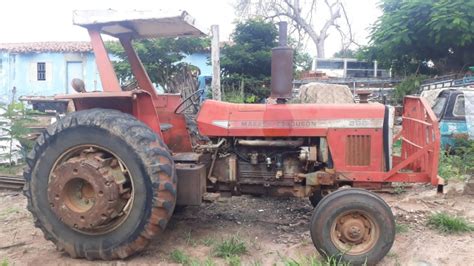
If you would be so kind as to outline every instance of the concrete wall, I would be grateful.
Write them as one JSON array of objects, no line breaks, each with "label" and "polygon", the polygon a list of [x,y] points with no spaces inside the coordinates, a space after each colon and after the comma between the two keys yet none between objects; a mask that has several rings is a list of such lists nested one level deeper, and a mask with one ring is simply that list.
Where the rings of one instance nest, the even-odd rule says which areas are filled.
[{"label": "concrete wall", "polygon": [[[78,62],[82,63],[82,76],[88,91],[97,90],[102,90],[102,88],[93,53],[32,53],[18,54],[0,53],[0,102],[11,101],[12,93],[12,88],[16,86],[16,99],[20,96],[26,95],[49,96],[68,92],[69,84],[67,80],[67,62]],[[44,62],[46,66],[46,80],[43,81],[37,80],[37,62]]]}]

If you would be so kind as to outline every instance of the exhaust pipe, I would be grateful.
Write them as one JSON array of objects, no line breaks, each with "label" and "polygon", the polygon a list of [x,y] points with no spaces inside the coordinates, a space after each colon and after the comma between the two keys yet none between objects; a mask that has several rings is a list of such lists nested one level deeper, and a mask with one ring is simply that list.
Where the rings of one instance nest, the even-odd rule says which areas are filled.
[{"label": "exhaust pipe", "polygon": [[288,47],[287,26],[287,22],[279,22],[279,46],[272,49],[271,76],[271,93],[270,97],[279,100],[279,99],[284,100],[291,98],[292,94],[293,68],[293,49]]}]

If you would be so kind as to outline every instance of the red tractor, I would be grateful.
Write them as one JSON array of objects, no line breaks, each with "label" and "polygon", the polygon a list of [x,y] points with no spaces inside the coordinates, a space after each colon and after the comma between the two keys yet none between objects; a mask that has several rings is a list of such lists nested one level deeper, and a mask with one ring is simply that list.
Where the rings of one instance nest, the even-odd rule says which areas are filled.
[{"label": "red tractor", "polygon": [[[407,97],[404,102],[403,128],[398,135],[392,136],[393,117],[389,107],[379,104],[286,104],[292,90],[292,51],[286,44],[286,26],[280,27],[280,46],[272,50],[271,104],[238,104],[209,100],[198,103],[199,92],[182,99],[180,95],[157,93],[132,45],[132,39],[204,35],[186,12],[174,17],[157,17],[144,12],[124,13],[108,10],[75,12],[74,22],[88,29],[103,87],[103,92],[84,92],[56,97],[72,100],[75,110],[49,127],[39,138],[27,161],[25,194],[36,226],[42,229],[46,238],[72,257],[108,260],[127,257],[144,249],[151,239],[165,230],[176,205],[200,205],[205,192],[217,192],[230,195],[251,194],[286,197],[309,197],[315,207],[310,224],[311,237],[316,248],[323,255],[341,257],[356,264],[374,264],[383,258],[394,242],[395,222],[389,206],[377,195],[363,188],[382,189],[394,182],[422,182],[442,186],[442,180],[437,175],[440,136],[435,115],[423,98]],[[117,37],[125,50],[139,88],[131,91],[122,91],[101,37],[101,33]],[[401,155],[392,155],[393,140],[401,140]],[[200,110],[193,120],[185,110],[191,107]]]}]

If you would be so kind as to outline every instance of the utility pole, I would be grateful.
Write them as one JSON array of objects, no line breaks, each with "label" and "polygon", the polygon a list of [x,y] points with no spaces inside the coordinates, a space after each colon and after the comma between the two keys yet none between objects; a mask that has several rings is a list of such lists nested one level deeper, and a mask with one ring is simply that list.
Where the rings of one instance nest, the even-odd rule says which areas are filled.
[{"label": "utility pole", "polygon": [[212,98],[215,100],[221,101],[221,93],[220,70],[220,58],[219,35],[219,26],[217,25],[212,25],[211,28],[212,35],[211,50],[212,75],[212,81],[211,85],[212,91]]}]

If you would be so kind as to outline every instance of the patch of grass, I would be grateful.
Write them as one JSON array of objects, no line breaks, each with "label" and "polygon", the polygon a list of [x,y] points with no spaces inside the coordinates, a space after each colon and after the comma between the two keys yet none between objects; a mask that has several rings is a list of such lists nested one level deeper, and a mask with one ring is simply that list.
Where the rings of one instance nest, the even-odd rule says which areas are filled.
[{"label": "patch of grass", "polygon": [[396,223],[396,233],[399,234],[405,233],[408,232],[408,225],[399,223]]},{"label": "patch of grass", "polygon": [[187,245],[196,246],[197,242],[193,239],[192,234],[192,230],[187,230],[189,231],[184,232],[184,236],[183,237]]},{"label": "patch of grass", "polygon": [[217,265],[212,261],[212,259],[208,257],[204,262],[200,263],[200,266],[213,266]]},{"label": "patch of grass", "polygon": [[216,243],[216,239],[212,237],[207,237],[203,239],[202,238],[201,243],[204,245],[208,247],[212,246]]},{"label": "patch of grass", "polygon": [[1,266],[8,266],[9,264],[8,259],[6,258],[4,258],[1,263]]},{"label": "patch of grass", "polygon": [[241,261],[240,257],[236,255],[233,255],[229,257],[226,257],[226,262],[227,262],[229,266],[241,266]]},{"label": "patch of grass", "polygon": [[334,256],[328,257],[323,260],[318,259],[316,256],[303,256],[298,259],[288,258],[283,258],[283,265],[288,266],[347,266],[352,265],[348,262],[345,262],[336,256]]},{"label": "patch of grass", "polygon": [[247,252],[246,242],[235,236],[233,236],[229,239],[225,239],[217,243],[216,244],[213,251],[214,251],[215,256],[225,258],[243,254]]},{"label": "patch of grass", "polygon": [[428,220],[428,225],[431,226],[441,232],[446,233],[458,233],[474,231],[474,225],[470,224],[464,217],[453,216],[443,212],[439,213],[436,213],[430,216]]},{"label": "patch of grass", "polygon": [[181,264],[187,266],[214,266],[216,265],[214,261],[209,257],[208,257],[203,261],[198,260],[200,259],[194,258],[186,254],[181,250],[177,249],[175,249],[169,255],[171,260],[175,263]]},{"label": "patch of grass", "polygon": [[405,185],[401,183],[398,183],[394,185],[394,190],[393,190],[395,194],[399,195],[404,193],[406,192]]},{"label": "patch of grass", "polygon": [[17,213],[21,210],[20,209],[15,207],[9,207],[7,208],[0,213],[0,218],[5,218],[9,216],[10,214]]},{"label": "patch of grass", "polygon": [[187,255],[182,251],[178,249],[174,249],[170,254],[170,258],[173,262],[183,264],[183,265],[188,264],[191,260],[189,256]]},{"label": "patch of grass", "polygon": [[23,169],[24,165],[20,165],[21,164],[17,165],[11,165],[13,166],[7,165],[0,165],[0,174],[13,175],[15,175],[19,173]]},{"label": "patch of grass", "polygon": [[395,253],[390,251],[390,252],[387,253],[386,257],[392,258],[396,258],[399,256]]},{"label": "patch of grass", "polygon": [[262,262],[258,260],[256,261],[254,261],[249,264],[249,265],[254,266],[262,266]]}]

